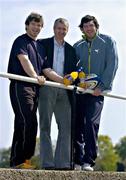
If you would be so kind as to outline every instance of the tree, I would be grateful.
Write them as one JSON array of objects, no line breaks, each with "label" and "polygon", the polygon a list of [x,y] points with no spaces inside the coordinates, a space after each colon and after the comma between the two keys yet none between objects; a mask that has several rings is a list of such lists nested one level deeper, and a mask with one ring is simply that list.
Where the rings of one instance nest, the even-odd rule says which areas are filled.
[{"label": "tree", "polygon": [[116,171],[117,167],[117,162],[119,161],[119,157],[118,154],[116,154],[114,147],[111,140],[109,136],[100,135],[98,140],[98,144],[99,150],[98,157],[96,161],[96,165],[95,170],[106,171]]},{"label": "tree", "polygon": [[121,138],[119,142],[119,143],[116,144],[115,147],[116,152],[119,154],[121,160],[120,164],[121,162],[125,167],[126,169],[126,136],[125,136]]},{"label": "tree", "polygon": [[6,149],[1,149],[0,152],[0,167],[3,168],[8,168],[9,167],[10,153],[10,148]]}]

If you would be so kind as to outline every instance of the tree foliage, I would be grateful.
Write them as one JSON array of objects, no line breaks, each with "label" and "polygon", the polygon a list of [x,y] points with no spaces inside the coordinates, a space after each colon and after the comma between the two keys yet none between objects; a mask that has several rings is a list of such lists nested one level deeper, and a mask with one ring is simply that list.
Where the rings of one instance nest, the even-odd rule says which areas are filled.
[{"label": "tree foliage", "polygon": [[99,152],[98,153],[98,157],[96,161],[96,165],[95,169],[97,170],[104,171],[116,171],[117,167],[117,162],[119,161],[119,157],[117,153],[116,155],[116,153],[111,140],[109,136],[106,136],[100,135],[98,141]]},{"label": "tree foliage", "polygon": [[120,158],[120,162],[122,165],[122,167],[123,165],[126,171],[126,136],[125,136],[121,138],[119,142],[119,143],[116,144],[115,149],[117,153],[118,153]]},{"label": "tree foliage", "polygon": [[119,143],[116,144],[115,148],[120,157],[122,161],[125,161],[126,159],[126,136],[122,138],[121,138],[119,142]]},{"label": "tree foliage", "polygon": [[7,168],[9,167],[10,153],[10,148],[6,149],[1,149],[0,152],[0,168],[4,168],[2,167]]}]

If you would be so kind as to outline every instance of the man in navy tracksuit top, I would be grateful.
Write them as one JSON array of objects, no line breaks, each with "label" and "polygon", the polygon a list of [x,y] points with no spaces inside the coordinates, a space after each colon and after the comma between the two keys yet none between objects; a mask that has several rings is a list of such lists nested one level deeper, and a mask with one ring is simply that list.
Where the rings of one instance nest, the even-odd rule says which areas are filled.
[{"label": "man in navy tracksuit top", "polygon": [[82,66],[86,74],[95,74],[99,76],[101,81],[95,88],[93,94],[77,94],[76,115],[76,122],[75,153],[75,169],[81,169],[86,170],[93,171],[93,165],[95,164],[95,160],[97,156],[97,142],[100,120],[101,114],[103,106],[104,101],[104,97],[100,95],[103,90],[111,90],[113,80],[115,76],[118,65],[118,57],[117,53],[116,44],[114,40],[110,36],[101,34],[98,33],[99,26],[98,22],[94,16],[87,15],[82,18],[79,27],[83,34],[83,38],[74,45],[78,59],[80,62],[80,66]]}]

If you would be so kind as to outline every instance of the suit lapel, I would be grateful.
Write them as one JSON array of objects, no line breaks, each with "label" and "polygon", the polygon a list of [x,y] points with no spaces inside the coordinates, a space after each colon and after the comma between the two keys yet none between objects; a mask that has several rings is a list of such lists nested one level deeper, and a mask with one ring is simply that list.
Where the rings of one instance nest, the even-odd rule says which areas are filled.
[{"label": "suit lapel", "polygon": [[68,56],[69,58],[69,46],[68,48],[66,41],[65,43],[65,50],[64,63],[64,74],[66,74],[68,67],[69,61],[68,63],[69,59]]},{"label": "suit lapel", "polygon": [[51,68],[53,66],[53,62],[54,48],[54,38],[53,37],[49,39],[48,44],[48,58],[50,62]]}]

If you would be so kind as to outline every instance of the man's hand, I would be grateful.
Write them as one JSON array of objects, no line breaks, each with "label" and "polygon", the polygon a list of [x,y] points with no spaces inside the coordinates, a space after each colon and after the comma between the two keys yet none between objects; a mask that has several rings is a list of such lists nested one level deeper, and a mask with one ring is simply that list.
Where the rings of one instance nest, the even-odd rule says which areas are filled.
[{"label": "man's hand", "polygon": [[86,90],[87,88],[88,90],[88,86],[86,82],[84,80],[82,83],[82,81],[78,83],[78,86]]},{"label": "man's hand", "polygon": [[64,76],[63,80],[63,84],[66,86],[71,85],[72,84],[74,80],[73,79],[70,75],[71,74],[68,74]]},{"label": "man's hand", "polygon": [[38,76],[35,78],[37,78],[39,85],[43,85],[44,84],[46,80],[44,76]]},{"label": "man's hand", "polygon": [[101,89],[97,88],[95,88],[93,94],[92,95],[96,96],[100,96],[102,92]]}]

